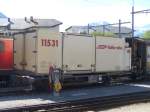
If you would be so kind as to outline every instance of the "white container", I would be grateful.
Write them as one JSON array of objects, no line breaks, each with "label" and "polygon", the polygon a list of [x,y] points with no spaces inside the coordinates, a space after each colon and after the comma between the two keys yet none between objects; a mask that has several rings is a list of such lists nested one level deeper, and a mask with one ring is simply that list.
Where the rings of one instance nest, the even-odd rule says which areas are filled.
[{"label": "white container", "polygon": [[95,42],[94,38],[90,37],[81,36],[71,35],[65,35],[63,45],[63,66],[65,71],[68,72],[76,72],[76,74],[78,70],[79,73],[86,72],[92,72],[93,68],[93,66],[91,66],[95,64],[95,54],[94,56],[95,52]]},{"label": "white container", "polygon": [[57,29],[59,29],[54,27],[55,28],[39,28],[31,29],[22,33],[23,32],[18,33],[14,35],[14,49],[15,51],[14,56],[14,60],[15,68],[20,70],[24,70],[36,73],[37,74],[48,74],[50,65],[56,65],[59,67],[61,67],[61,62],[60,58],[61,58],[59,53],[61,53],[61,38],[58,38],[60,34],[59,33]]},{"label": "white container", "polygon": [[49,73],[49,68],[50,66],[54,66],[61,69],[65,74],[69,74],[92,73],[101,73],[105,72],[105,73],[109,72],[128,71],[131,69],[131,50],[130,48],[126,48],[126,44],[125,40],[120,38],[104,37],[95,37],[97,38],[87,36],[75,35],[63,34],[59,33],[58,28],[52,27],[54,28],[32,28],[27,31],[23,33],[19,33],[14,35],[15,40],[14,41],[14,48],[15,52],[14,56],[15,60],[14,59],[15,67],[16,69],[28,71],[35,73],[37,75],[45,75]]},{"label": "white container", "polygon": [[124,71],[128,70],[129,71],[131,67],[131,53],[130,51],[128,56],[126,53],[127,51],[125,47],[126,45],[125,40],[121,38],[104,37],[96,37],[96,72],[111,72],[120,71]]}]

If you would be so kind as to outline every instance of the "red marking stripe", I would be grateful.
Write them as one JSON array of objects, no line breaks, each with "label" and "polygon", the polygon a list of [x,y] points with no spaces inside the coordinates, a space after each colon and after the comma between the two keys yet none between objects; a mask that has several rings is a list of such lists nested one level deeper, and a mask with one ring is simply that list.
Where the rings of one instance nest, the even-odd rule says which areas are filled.
[{"label": "red marking stripe", "polygon": [[98,45],[97,44],[96,49],[111,49],[116,50],[114,49],[118,50],[121,50],[123,48],[120,46],[108,45]]},{"label": "red marking stripe", "polygon": [[51,47],[49,46],[54,47],[58,47],[58,40],[46,39],[41,39],[41,42],[42,46]]}]

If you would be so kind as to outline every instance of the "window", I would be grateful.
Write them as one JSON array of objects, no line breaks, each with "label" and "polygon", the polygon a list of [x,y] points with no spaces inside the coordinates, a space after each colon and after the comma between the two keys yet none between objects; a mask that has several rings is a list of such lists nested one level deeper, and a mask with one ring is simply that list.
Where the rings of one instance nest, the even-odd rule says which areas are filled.
[{"label": "window", "polygon": [[4,50],[4,44],[1,40],[0,42],[0,52],[3,52]]}]

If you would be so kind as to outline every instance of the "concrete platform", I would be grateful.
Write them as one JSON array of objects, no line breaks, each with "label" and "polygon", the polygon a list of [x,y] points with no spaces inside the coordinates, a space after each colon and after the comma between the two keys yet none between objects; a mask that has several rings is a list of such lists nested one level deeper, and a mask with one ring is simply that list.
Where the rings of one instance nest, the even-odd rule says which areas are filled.
[{"label": "concrete platform", "polygon": [[66,101],[70,101],[82,99],[92,98],[96,97],[100,97],[116,95],[121,95],[130,93],[143,92],[149,91],[150,93],[150,82],[143,82],[141,83],[127,84],[111,86],[107,87],[102,87],[98,86],[94,87],[89,87],[83,88],[83,87],[79,89],[66,90],[62,91],[60,95],[58,96],[57,94],[49,93],[44,93],[34,94],[26,95],[14,96],[0,97],[0,109],[10,108],[17,107],[33,105],[45,104],[50,103],[54,103]]}]

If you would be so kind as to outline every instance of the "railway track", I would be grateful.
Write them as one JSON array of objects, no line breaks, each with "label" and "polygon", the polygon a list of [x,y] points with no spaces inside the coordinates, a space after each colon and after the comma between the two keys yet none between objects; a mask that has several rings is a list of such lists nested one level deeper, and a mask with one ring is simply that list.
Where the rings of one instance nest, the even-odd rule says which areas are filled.
[{"label": "railway track", "polygon": [[[37,93],[35,92],[39,93],[45,91],[43,92],[48,92],[48,90],[33,90],[28,86],[24,86],[22,87],[14,87],[0,88],[0,97],[9,96],[13,96],[25,94],[32,93]],[[103,87],[101,86],[105,87],[104,86],[106,87],[118,85],[122,85],[121,84],[113,83],[110,85],[105,85],[101,83],[97,83],[99,84],[88,84],[84,85],[86,84],[80,85],[71,85],[64,87],[64,90],[68,90],[69,88],[69,90],[74,89],[84,88],[95,87]]]},{"label": "railway track", "polygon": [[141,92],[137,93],[134,93],[121,95],[117,96],[101,97],[92,98],[83,100],[80,100],[65,102],[54,103],[48,104],[34,105],[30,106],[26,106],[13,108],[1,109],[0,112],[37,112],[43,110],[41,111],[48,112],[80,112],[90,110],[101,110],[119,106],[124,105],[135,103],[144,102],[150,101],[150,92]]},{"label": "railway track", "polygon": [[67,107],[58,108],[50,109],[47,111],[62,112],[67,112],[65,111],[71,112],[75,112],[79,111],[79,112],[83,111],[94,110],[101,110],[110,108],[119,106],[124,105],[135,103],[142,102],[150,101],[150,92],[141,92],[143,93],[129,94],[117,96],[113,96],[100,98],[88,99],[84,101],[81,101],[75,102],[71,105]]},{"label": "railway track", "polygon": [[0,88],[0,97],[9,96],[13,96],[25,94],[29,94],[32,93],[32,92],[29,87],[10,87],[6,88]]}]

